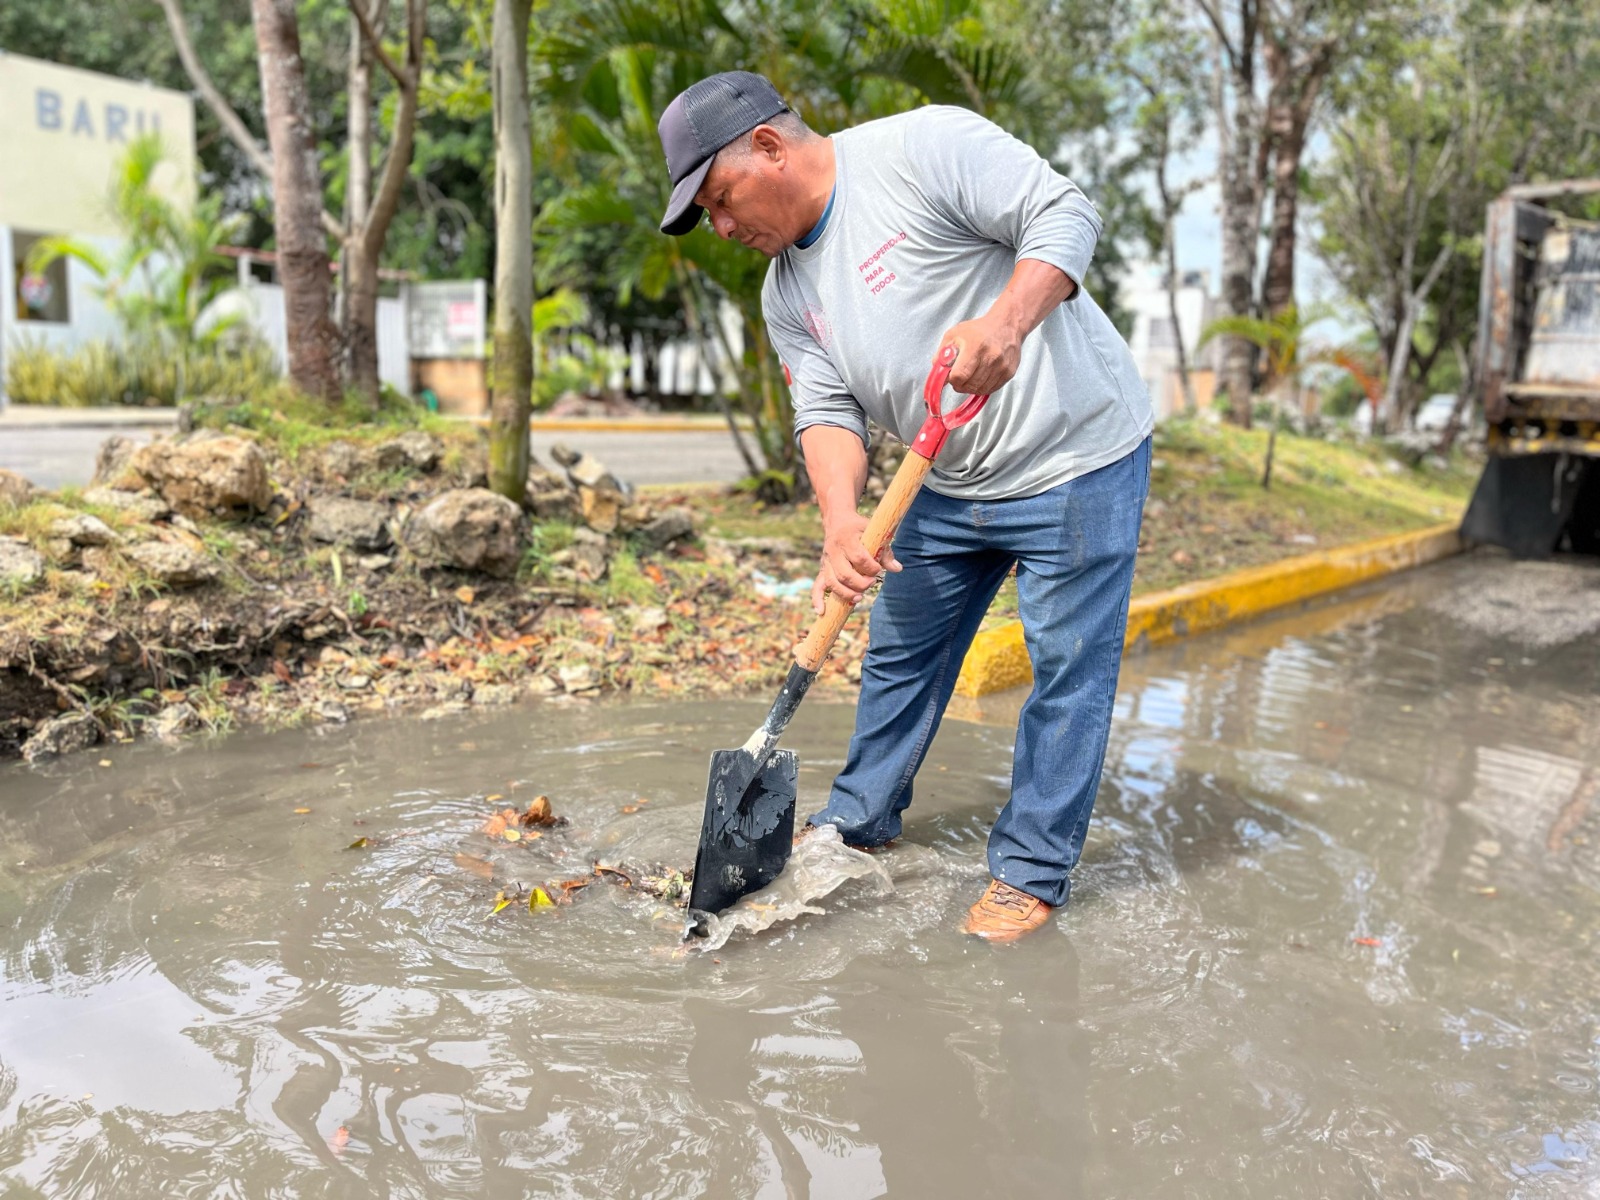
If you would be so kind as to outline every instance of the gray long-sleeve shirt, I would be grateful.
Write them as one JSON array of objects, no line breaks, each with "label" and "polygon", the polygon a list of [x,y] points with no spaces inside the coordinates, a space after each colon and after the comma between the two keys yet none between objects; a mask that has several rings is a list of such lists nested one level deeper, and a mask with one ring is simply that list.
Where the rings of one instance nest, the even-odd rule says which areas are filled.
[{"label": "gray long-sleeve shirt", "polygon": [[866,438],[868,417],[909,443],[926,415],[921,391],[942,335],[955,323],[982,316],[1003,291],[1019,259],[1036,259],[1057,267],[1080,285],[1073,298],[1055,309],[1023,343],[1019,369],[972,424],[952,433],[927,481],[934,490],[958,498],[999,499],[1033,495],[1120,459],[1151,431],[1150,400],[1124,340],[1081,285],[1102,224],[1083,193],[1027,146],[985,119],[964,109],[936,106],[874,121],[834,135],[838,183],[831,216],[817,240],[806,248],[791,247],[772,261],[763,290],[763,312],[794,396],[796,434],[815,424],[840,425]]}]

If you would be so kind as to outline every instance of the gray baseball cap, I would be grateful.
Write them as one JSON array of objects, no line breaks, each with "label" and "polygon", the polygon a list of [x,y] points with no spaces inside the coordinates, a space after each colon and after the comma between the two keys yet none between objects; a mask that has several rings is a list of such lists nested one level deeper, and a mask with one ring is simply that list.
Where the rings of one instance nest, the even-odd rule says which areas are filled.
[{"label": "gray baseball cap", "polygon": [[772,84],[763,76],[741,70],[713,75],[690,86],[668,105],[657,125],[674,191],[660,225],[662,232],[676,236],[687,234],[697,225],[704,210],[694,201],[718,151],[740,136],[789,109]]}]

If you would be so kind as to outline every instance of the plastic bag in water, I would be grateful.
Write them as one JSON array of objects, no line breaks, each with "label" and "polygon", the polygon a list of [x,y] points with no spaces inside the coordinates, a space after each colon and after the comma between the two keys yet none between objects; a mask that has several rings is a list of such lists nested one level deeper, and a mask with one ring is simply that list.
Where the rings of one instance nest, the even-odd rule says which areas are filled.
[{"label": "plastic bag in water", "polygon": [[894,884],[885,866],[869,854],[846,847],[836,827],[827,824],[812,831],[795,847],[782,874],[765,888],[744,897],[722,913],[705,917],[708,934],[696,944],[705,951],[722,947],[738,930],[756,933],[804,914],[825,914],[814,902],[827,896],[852,879],[864,879],[873,887],[871,894],[882,896],[894,890]]}]

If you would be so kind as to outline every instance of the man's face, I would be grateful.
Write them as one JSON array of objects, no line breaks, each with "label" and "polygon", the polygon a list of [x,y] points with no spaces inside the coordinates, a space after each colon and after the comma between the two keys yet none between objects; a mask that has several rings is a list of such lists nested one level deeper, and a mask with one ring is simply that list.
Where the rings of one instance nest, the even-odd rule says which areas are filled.
[{"label": "man's face", "polygon": [[704,208],[713,230],[722,238],[735,240],[770,257],[776,257],[805,231],[795,232],[794,207],[786,193],[788,156],[781,138],[767,125],[742,136],[743,153],[737,144],[717,157],[695,201]]}]

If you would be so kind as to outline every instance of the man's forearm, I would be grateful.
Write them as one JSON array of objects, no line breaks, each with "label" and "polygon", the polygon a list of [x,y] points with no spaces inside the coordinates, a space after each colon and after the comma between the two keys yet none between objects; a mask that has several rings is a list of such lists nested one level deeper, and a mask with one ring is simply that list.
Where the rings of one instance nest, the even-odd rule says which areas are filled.
[{"label": "man's forearm", "polygon": [[855,514],[867,480],[868,458],[860,437],[849,429],[826,425],[811,425],[801,433],[801,442],[807,470],[817,497],[825,530],[842,516]]},{"label": "man's forearm", "polygon": [[1013,274],[1005,289],[989,311],[989,315],[1013,330],[1019,343],[1041,323],[1049,313],[1074,295],[1077,286],[1072,279],[1057,267],[1036,259],[1022,259],[1016,263]]}]

